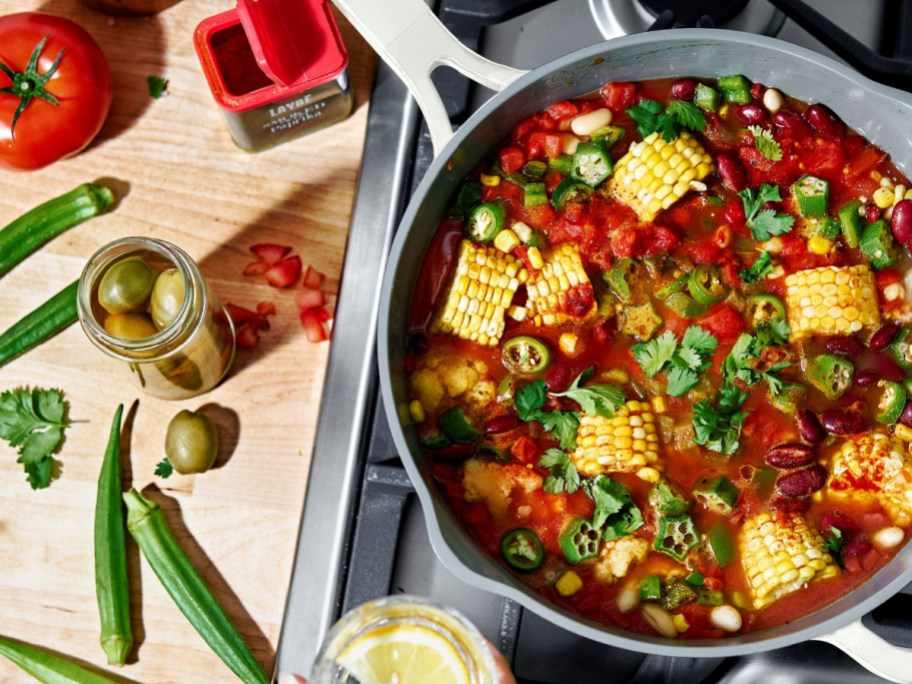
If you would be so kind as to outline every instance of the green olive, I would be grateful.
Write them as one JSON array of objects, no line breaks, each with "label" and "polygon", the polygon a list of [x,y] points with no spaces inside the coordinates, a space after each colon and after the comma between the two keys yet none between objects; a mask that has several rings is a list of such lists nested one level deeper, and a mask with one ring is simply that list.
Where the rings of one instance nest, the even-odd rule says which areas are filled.
[{"label": "green olive", "polygon": [[168,326],[176,319],[182,308],[185,297],[185,286],[184,279],[178,270],[173,268],[160,273],[156,279],[151,296],[151,316],[156,327],[161,330]]},{"label": "green olive", "polygon": [[146,338],[158,333],[150,318],[145,314],[137,313],[110,314],[104,321],[104,328],[111,335],[122,339],[133,340]]},{"label": "green olive", "polygon": [[205,472],[214,464],[218,450],[218,434],[216,426],[206,415],[184,410],[174,416],[168,425],[165,441],[165,451],[168,459],[177,472],[184,474]]},{"label": "green olive", "polygon": [[155,275],[151,268],[139,257],[131,257],[118,262],[109,268],[102,278],[98,291],[98,302],[108,313],[118,314],[136,310],[144,306],[150,297],[155,279]]}]

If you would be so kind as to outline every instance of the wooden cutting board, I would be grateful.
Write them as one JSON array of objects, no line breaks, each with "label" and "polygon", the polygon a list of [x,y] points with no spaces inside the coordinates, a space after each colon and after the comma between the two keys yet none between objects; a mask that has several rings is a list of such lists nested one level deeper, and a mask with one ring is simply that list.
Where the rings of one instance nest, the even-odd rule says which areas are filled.
[{"label": "wooden cutting board", "polygon": [[[83,182],[109,177],[128,190],[116,211],[83,224],[59,237],[0,279],[0,331],[78,277],[88,257],[106,242],[129,235],[153,236],[178,244],[194,258],[220,300],[251,308],[261,301],[274,301],[279,311],[256,349],[241,349],[229,378],[214,391],[193,400],[169,402],[144,396],[122,367],[90,344],[78,324],[0,370],[0,392],[20,386],[55,387],[65,392],[73,422],[60,453],[61,475],[47,490],[30,490],[13,449],[0,441],[0,634],[72,656],[92,666],[107,669],[99,644],[93,569],[93,523],[96,483],[113,412],[120,402],[129,409],[124,436],[124,487],[136,487],[161,504],[175,534],[265,668],[271,675],[300,519],[329,346],[308,344],[298,319],[294,291],[277,291],[258,278],[243,277],[251,245],[266,242],[288,245],[327,275],[327,290],[337,292],[363,141],[369,91],[375,59],[356,32],[339,18],[348,53],[357,109],[347,121],[266,152],[251,155],[235,148],[205,82],[192,45],[192,32],[201,19],[234,6],[226,0],[187,0],[149,18],[110,18],[68,0],[9,0],[3,12],[41,10],[70,17],[94,35],[111,64],[115,90],[112,110],[99,137],[84,153],[31,174],[0,171],[0,225]],[[238,681],[185,621],[130,540],[129,553],[135,646],[128,665],[116,673],[126,682],[153,684]],[[164,428],[175,412],[204,407],[217,418],[223,445],[215,470],[202,475],[156,478],[153,468],[163,457]],[[0,682],[14,684],[34,681],[13,665],[0,658]],[[153,74],[168,79],[167,96],[156,101],[149,96],[145,77]]]}]

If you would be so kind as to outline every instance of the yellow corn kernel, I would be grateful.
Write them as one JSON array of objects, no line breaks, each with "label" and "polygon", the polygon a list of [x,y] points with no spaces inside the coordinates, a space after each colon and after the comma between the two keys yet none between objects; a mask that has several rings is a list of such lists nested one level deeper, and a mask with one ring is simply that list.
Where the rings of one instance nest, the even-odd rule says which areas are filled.
[{"label": "yellow corn kernel", "polygon": [[627,370],[623,368],[611,368],[601,374],[601,378],[606,382],[624,386],[630,382],[630,376]]},{"label": "yellow corn kernel", "polygon": [[907,443],[912,443],[912,427],[909,427],[901,423],[897,423],[894,427],[894,435],[898,438]]},{"label": "yellow corn kernel", "polygon": [[569,456],[580,472],[588,476],[618,472],[637,473],[644,468],[663,469],[659,459],[659,435],[654,414],[649,403],[632,400],[627,402],[612,417],[581,415],[577,435],[577,449]]},{"label": "yellow corn kernel", "polygon": [[895,196],[895,191],[891,188],[882,186],[873,192],[873,200],[877,207],[881,209],[886,209],[893,205],[893,201]]},{"label": "yellow corn kernel", "polygon": [[567,570],[561,574],[555,584],[555,588],[560,595],[566,597],[573,595],[583,586],[582,578],[573,570]]},{"label": "yellow corn kernel", "polygon": [[695,138],[685,131],[675,141],[667,142],[656,132],[641,141],[633,144],[628,151],[617,163],[607,185],[607,193],[617,201],[626,204],[635,210],[642,222],[651,222],[659,211],[670,207],[692,189],[692,184],[697,183],[696,189],[705,189],[705,185],[698,183],[713,170],[713,160]]},{"label": "yellow corn kernel", "polygon": [[808,241],[808,250],[812,253],[818,255],[825,255],[829,253],[833,246],[833,242],[819,235],[813,235]]},{"label": "yellow corn kernel", "polygon": [[509,307],[506,311],[506,315],[515,320],[520,322],[525,320],[527,312],[526,308],[514,305]]},{"label": "yellow corn kernel", "polygon": [[880,319],[874,277],[867,264],[845,267],[830,266],[800,271],[790,274],[785,278],[787,318],[792,331],[791,341],[796,341],[814,335],[843,335],[879,327]]},{"label": "yellow corn kernel", "polygon": [[493,242],[495,248],[507,254],[511,253],[521,242],[515,232],[509,229],[504,229],[497,234]]},{"label": "yellow corn kernel", "polygon": [[558,345],[561,351],[568,356],[574,356],[577,352],[578,334],[566,332],[561,334],[558,341]]},{"label": "yellow corn kernel", "polygon": [[637,470],[636,476],[643,481],[655,484],[658,483],[661,478],[659,471],[651,467],[644,467]]},{"label": "yellow corn kernel", "polygon": [[535,253],[542,264],[530,276],[527,288],[528,300],[527,305],[532,320],[538,325],[552,326],[570,321],[577,322],[594,314],[597,309],[592,285],[585,270],[577,246],[566,242],[550,252],[545,260],[538,249],[531,247],[528,251],[531,262]]},{"label": "yellow corn kernel", "polygon": [[417,423],[421,423],[425,421],[426,417],[426,413],[423,404],[417,399],[409,402],[409,413],[413,421]]},{"label": "yellow corn kernel", "polygon": [[512,224],[511,229],[523,243],[529,242],[533,236],[533,229],[522,221],[517,221]]},{"label": "yellow corn kernel", "polygon": [[894,195],[893,206],[899,202],[903,199],[906,192],[905,186],[901,184],[897,184],[894,190]]},{"label": "yellow corn kernel", "polygon": [[672,616],[672,621],[674,626],[678,633],[686,632],[689,627],[689,623],[684,615],[679,613]]},{"label": "yellow corn kernel", "polygon": [[527,252],[530,265],[534,268],[540,270],[544,264],[544,260],[540,250],[538,247],[530,247]]},{"label": "yellow corn kernel", "polygon": [[752,604],[755,609],[764,608],[782,597],[799,589],[811,580],[834,576],[839,570],[832,557],[824,549],[824,538],[798,513],[762,513],[745,521],[742,527],[739,541],[743,569],[748,580]]},{"label": "yellow corn kernel", "polygon": [[496,187],[500,185],[501,179],[500,175],[490,174],[492,175],[485,174],[481,174],[480,178],[482,185],[490,187]]},{"label": "yellow corn kernel", "polygon": [[667,402],[664,395],[653,395],[650,400],[653,410],[657,414],[662,414],[666,413],[667,409]]}]

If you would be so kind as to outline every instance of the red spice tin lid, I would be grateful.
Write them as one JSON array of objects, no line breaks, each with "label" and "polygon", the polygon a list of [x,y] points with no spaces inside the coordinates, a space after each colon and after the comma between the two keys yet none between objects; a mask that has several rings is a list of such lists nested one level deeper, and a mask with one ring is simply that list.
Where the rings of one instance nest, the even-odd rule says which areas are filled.
[{"label": "red spice tin lid", "polygon": [[347,67],[348,56],[327,0],[239,0],[237,9],[218,14],[201,22],[195,32],[195,48],[213,95],[223,108],[235,112],[244,111],[320,85],[334,79]]}]

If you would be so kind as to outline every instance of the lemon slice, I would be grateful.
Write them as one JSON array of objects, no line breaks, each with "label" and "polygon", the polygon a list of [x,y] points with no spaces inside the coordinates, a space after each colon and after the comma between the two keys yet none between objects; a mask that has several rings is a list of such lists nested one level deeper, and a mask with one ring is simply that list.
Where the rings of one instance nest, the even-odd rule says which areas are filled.
[{"label": "lemon slice", "polygon": [[421,625],[409,624],[399,624],[380,627],[358,637],[345,647],[338,658],[338,662],[363,684],[470,684],[471,676],[457,648],[445,637],[433,629]]}]

